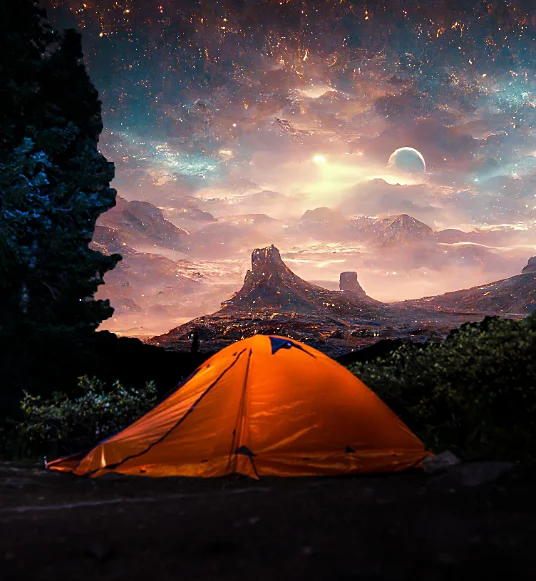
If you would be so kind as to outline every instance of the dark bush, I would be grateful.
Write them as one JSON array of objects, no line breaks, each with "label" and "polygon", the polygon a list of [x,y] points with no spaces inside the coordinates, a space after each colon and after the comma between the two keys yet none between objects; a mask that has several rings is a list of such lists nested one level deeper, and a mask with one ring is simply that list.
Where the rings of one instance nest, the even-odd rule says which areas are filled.
[{"label": "dark bush", "polygon": [[342,355],[335,359],[342,365],[349,367],[354,364],[368,362],[385,356],[399,348],[407,342],[407,341],[400,339],[381,339],[373,344]]},{"label": "dark bush", "polygon": [[155,406],[157,399],[157,391],[153,382],[149,382],[142,388],[136,389],[124,387],[118,380],[109,388],[99,379],[84,377],[78,379],[78,395],[74,396],[63,393],[55,393],[52,399],[46,400],[39,396],[25,395],[21,403],[23,419],[18,425],[16,441],[22,443],[18,452],[19,457],[56,456],[69,454],[92,448],[100,441],[122,430]]},{"label": "dark bush", "polygon": [[[0,367],[2,371],[2,380],[0,384],[0,431],[2,423],[7,417],[18,418],[20,401],[25,391],[48,398],[54,392],[71,393],[76,385],[78,377],[85,375],[98,378],[109,384],[116,380],[135,388],[142,388],[149,379],[155,382],[159,395],[163,396],[175,387],[213,353],[185,353],[169,351],[162,348],[145,344],[136,338],[119,337],[107,331],[99,331],[80,340],[59,332],[32,334],[30,330],[22,330],[17,337],[12,337],[8,345],[0,339]],[[3,444],[0,440],[0,457]]]},{"label": "dark bush", "polygon": [[81,340],[76,340],[56,332],[49,332],[44,339],[42,332],[36,336],[29,332],[22,333],[5,349],[0,339],[0,367],[2,374],[0,385],[0,459],[24,458],[20,451],[25,448],[18,431],[12,428],[24,420],[20,404],[26,390],[32,396],[39,396],[45,401],[50,400],[57,391],[71,398],[79,397],[81,393],[77,389],[77,381],[80,376],[96,377],[108,387],[117,381],[136,390],[142,390],[148,381],[154,382],[159,399],[174,389],[213,353],[193,353],[168,351],[163,348],[144,344],[139,339],[120,337],[105,331],[99,331]]},{"label": "dark bush", "polygon": [[432,450],[439,451],[449,448],[468,458],[483,458],[536,459],[536,318],[534,314],[520,321],[488,317],[479,323],[469,323],[450,333],[444,343],[430,343],[424,347],[406,344],[386,356],[367,363],[358,363],[350,366],[350,370],[382,398]]}]

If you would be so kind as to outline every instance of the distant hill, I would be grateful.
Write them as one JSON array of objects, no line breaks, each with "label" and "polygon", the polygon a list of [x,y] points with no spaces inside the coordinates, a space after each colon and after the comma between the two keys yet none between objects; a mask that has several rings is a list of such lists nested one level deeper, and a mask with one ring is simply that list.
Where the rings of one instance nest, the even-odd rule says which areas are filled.
[{"label": "distant hill", "polygon": [[374,245],[378,245],[386,247],[419,242],[428,239],[433,240],[434,232],[432,228],[408,214],[402,214],[380,218],[363,216],[348,218],[342,212],[325,207],[318,207],[304,213],[296,227],[297,233],[305,233],[313,237],[328,240],[340,240],[341,238],[362,241]]},{"label": "distant hill", "polygon": [[536,310],[536,270],[531,272],[529,267],[528,272],[506,279],[467,289],[446,293],[442,295],[422,298],[417,300],[405,301],[396,304],[401,305],[439,310],[446,312],[467,313],[478,313],[484,315],[512,315],[516,314],[525,315]]},{"label": "distant hill", "polygon": [[[99,290],[98,298],[108,298],[115,310],[115,316],[134,313],[142,313],[149,309],[153,309],[156,298],[161,307],[175,306],[186,296],[194,294],[200,286],[200,276],[190,272],[179,263],[159,254],[161,249],[184,250],[188,233],[165,219],[161,210],[146,202],[130,202],[118,196],[116,206],[101,216],[96,226],[91,246],[105,254],[119,253],[124,259],[111,271],[105,274],[105,283]],[[143,248],[145,252],[140,252],[138,248]]]},{"label": "distant hill", "polygon": [[130,237],[123,235],[123,231],[121,230],[99,225],[96,225],[91,245],[91,247],[105,254],[110,254],[117,253],[121,254],[124,260],[128,256],[135,254],[136,250],[129,245],[126,241]]},{"label": "distant hill", "polygon": [[134,247],[138,246],[159,246],[181,251],[186,249],[186,243],[189,236],[187,231],[174,225],[164,217],[163,211],[148,202],[136,201],[128,201],[117,195],[116,206],[100,216],[97,225],[115,231],[120,238],[127,244]]},{"label": "distant hill", "polygon": [[416,219],[406,214],[401,214],[390,220],[383,230],[379,234],[380,244],[383,246],[390,246],[417,242],[431,237],[435,233],[430,227]]}]

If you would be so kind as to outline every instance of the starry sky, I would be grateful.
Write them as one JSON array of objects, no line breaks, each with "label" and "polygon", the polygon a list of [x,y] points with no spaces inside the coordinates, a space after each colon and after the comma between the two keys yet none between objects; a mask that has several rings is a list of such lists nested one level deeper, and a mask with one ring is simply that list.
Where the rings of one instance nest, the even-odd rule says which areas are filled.
[{"label": "starry sky", "polygon": [[[286,117],[301,113],[317,141],[321,132],[330,139],[332,133],[350,144],[366,134],[361,113],[372,113],[388,123],[390,129],[406,128],[417,120],[432,119],[447,129],[456,126],[456,121],[478,118],[477,110],[489,117],[500,112],[508,114],[512,122],[506,141],[523,142],[519,129],[533,121],[535,17],[522,1],[392,1],[308,0],[196,0],[45,0],[52,23],[61,28],[75,26],[82,32],[87,66],[103,100],[107,142],[121,154],[119,139],[135,149],[136,142],[159,162],[186,176],[219,177],[230,161],[229,149],[239,160],[250,159],[256,149],[263,149],[262,136],[256,145],[250,135],[262,131],[261,123],[286,113]],[[467,151],[444,141],[423,153],[431,166],[440,169]],[[479,147],[464,146],[482,163],[509,161],[510,156],[483,144]],[[342,103],[317,112],[307,98],[321,96],[331,89]],[[362,152],[372,157],[392,152],[378,147]],[[414,142],[426,142],[419,135],[407,137]],[[492,128],[504,133],[504,120]],[[464,135],[475,137],[475,130],[468,129]]]},{"label": "starry sky", "polygon": [[[374,0],[85,0],[44,0],[53,27],[76,27],[81,31],[87,68],[102,98],[104,127],[100,148],[116,165],[115,188],[127,200],[146,200],[164,209],[179,227],[176,210],[187,200],[226,224],[225,244],[211,231],[201,230],[202,245],[196,245],[193,231],[190,259],[227,261],[240,254],[245,262],[253,247],[264,240],[277,243],[293,268],[302,276],[320,281],[334,278],[341,267],[356,269],[379,299],[407,298],[459,288],[463,282],[476,284],[517,273],[534,252],[536,212],[536,17],[527,1],[516,0]],[[461,258],[441,249],[424,255],[410,250],[395,257],[400,292],[382,295],[387,275],[396,271],[387,258],[356,251],[354,241],[342,238],[335,227],[322,237],[293,235],[304,211],[326,206],[346,216],[384,216],[407,213],[433,228],[496,233]],[[387,164],[392,153],[403,145],[417,149],[426,160],[426,173],[411,173]],[[272,222],[271,231],[248,237],[240,215],[265,214]],[[435,283],[423,288],[423,277],[433,271]]]}]

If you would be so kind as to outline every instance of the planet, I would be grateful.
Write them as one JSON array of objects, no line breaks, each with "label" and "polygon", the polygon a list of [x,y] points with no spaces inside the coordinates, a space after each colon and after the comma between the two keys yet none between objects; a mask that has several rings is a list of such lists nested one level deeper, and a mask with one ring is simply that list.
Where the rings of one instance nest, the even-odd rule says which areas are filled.
[{"label": "planet", "polygon": [[403,147],[396,150],[389,158],[388,165],[400,171],[411,174],[416,173],[424,173],[426,170],[426,164],[423,155],[415,149],[410,147]]}]

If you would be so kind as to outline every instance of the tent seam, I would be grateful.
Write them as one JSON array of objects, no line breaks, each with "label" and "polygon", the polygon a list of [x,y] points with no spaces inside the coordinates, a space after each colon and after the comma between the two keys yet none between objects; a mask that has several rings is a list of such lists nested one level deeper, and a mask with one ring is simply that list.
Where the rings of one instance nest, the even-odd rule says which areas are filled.
[{"label": "tent seam", "polygon": [[228,472],[232,462],[233,454],[235,455],[235,459],[237,459],[236,451],[240,446],[240,440],[242,433],[242,422],[245,416],[245,406],[250,365],[253,350],[250,348],[244,380],[241,398],[236,420],[234,433],[228,460],[227,471]]},{"label": "tent seam", "polygon": [[128,456],[119,462],[114,464],[104,466],[95,471],[96,472],[103,469],[116,469],[127,461],[131,459],[143,456],[145,454],[155,446],[163,442],[174,430],[180,426],[195,409],[196,407],[202,400],[222,378],[238,361],[241,356],[247,349],[244,349],[239,352],[232,363],[218,376],[189,408],[186,412],[171,428],[158,439],[141,452]]}]

